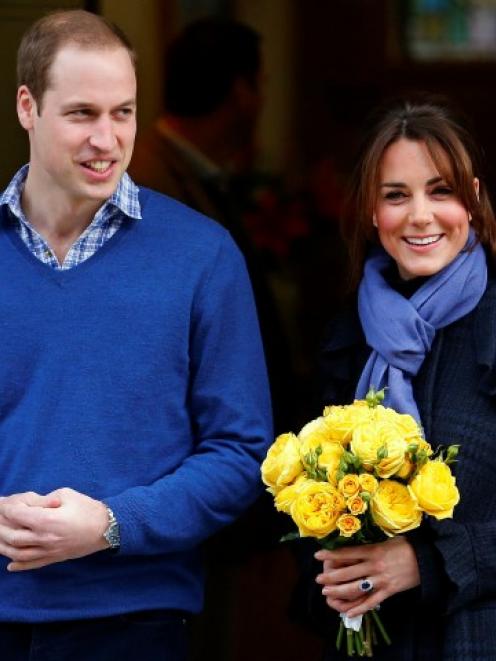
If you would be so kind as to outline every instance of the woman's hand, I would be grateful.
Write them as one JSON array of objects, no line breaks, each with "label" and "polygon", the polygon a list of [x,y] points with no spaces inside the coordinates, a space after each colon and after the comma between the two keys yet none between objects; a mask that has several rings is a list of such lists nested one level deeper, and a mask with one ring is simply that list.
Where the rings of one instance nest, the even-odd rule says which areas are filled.
[{"label": "woman's hand", "polygon": [[[402,535],[381,543],[348,547],[333,551],[320,550],[315,555],[316,559],[324,561],[323,572],[316,577],[316,581],[323,586],[322,592],[326,599],[328,606],[351,617],[361,615],[378,605],[388,597],[396,593],[419,585],[420,579],[417,560],[411,544]],[[365,578],[371,580],[374,587],[372,591],[365,593],[359,589],[360,581]]]}]

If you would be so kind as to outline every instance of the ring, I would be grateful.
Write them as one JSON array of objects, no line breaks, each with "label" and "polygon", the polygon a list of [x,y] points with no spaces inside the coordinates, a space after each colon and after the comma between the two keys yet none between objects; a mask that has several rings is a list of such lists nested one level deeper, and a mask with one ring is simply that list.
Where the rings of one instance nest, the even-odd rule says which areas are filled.
[{"label": "ring", "polygon": [[363,579],[360,581],[358,586],[360,591],[366,593],[371,591],[374,589],[374,585],[372,580],[370,579]]}]

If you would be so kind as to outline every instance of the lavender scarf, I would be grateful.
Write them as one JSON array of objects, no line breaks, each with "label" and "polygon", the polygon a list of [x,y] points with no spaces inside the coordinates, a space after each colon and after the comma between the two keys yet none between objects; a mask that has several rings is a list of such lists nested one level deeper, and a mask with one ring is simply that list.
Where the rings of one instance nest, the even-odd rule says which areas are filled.
[{"label": "lavender scarf", "polygon": [[[389,255],[381,248],[377,249],[366,262],[363,277],[359,287],[358,310],[367,343],[373,350],[363,370],[356,391],[356,397],[362,400],[371,386],[377,389],[387,387],[384,404],[402,413],[409,413],[420,423],[419,413],[413,394],[412,379],[418,372],[432,345],[437,329],[442,328],[466,315],[476,307],[485,290],[487,282],[487,268],[484,249],[478,242],[470,252],[466,246],[450,264],[429,279],[408,299],[392,289],[383,276],[383,272],[391,262]],[[475,235],[471,229],[467,245],[474,245]]]}]

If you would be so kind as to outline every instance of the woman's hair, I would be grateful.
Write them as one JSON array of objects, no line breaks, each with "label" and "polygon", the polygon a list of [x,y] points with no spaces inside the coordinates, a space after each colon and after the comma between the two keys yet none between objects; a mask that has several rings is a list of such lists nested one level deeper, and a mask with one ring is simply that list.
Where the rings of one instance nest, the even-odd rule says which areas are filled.
[{"label": "woman's hair", "polygon": [[[356,287],[362,274],[368,243],[378,241],[377,232],[372,221],[380,184],[380,168],[383,155],[388,146],[402,138],[423,142],[439,172],[449,184],[472,217],[472,225],[480,242],[485,246],[489,254],[496,259],[496,219],[484,183],[481,179],[480,152],[465,125],[445,103],[433,98],[424,97],[417,101],[402,100],[391,103],[374,115],[358,163],[351,180],[343,216],[343,235],[349,247],[351,267],[351,286]],[[478,196],[474,187],[474,177],[478,177],[480,184]]]}]

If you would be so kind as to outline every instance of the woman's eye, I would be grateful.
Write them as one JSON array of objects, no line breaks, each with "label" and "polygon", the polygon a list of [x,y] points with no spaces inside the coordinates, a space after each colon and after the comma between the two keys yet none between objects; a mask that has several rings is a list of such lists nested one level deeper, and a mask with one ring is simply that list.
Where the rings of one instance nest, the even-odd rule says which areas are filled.
[{"label": "woman's eye", "polygon": [[405,193],[403,191],[395,190],[394,191],[390,191],[385,194],[385,199],[391,201],[399,201],[406,197]]},{"label": "woman's eye", "polygon": [[442,196],[448,196],[452,194],[453,192],[452,188],[448,186],[440,186],[433,189],[432,193],[433,195]]}]

